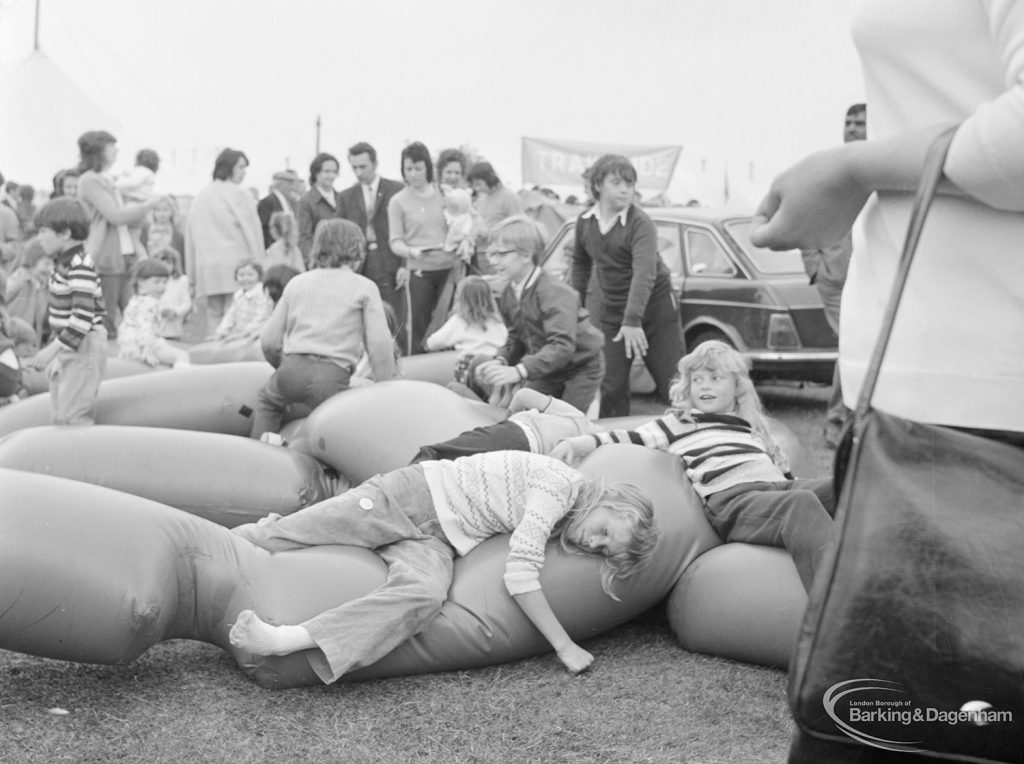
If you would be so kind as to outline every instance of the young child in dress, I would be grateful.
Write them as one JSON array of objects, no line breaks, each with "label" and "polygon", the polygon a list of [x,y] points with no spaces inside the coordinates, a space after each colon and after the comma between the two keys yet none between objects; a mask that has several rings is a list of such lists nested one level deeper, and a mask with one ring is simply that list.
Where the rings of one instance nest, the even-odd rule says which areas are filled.
[{"label": "young child in dress", "polygon": [[233,295],[231,304],[214,334],[214,339],[226,340],[257,337],[272,313],[273,305],[263,289],[262,282],[264,272],[262,266],[253,260],[244,260],[235,268],[235,279],[240,287]]},{"label": "young child in dress", "polygon": [[148,258],[137,263],[133,273],[134,294],[126,307],[118,333],[119,358],[141,361],[151,366],[165,365],[180,368],[190,365],[189,354],[184,350],[173,347],[160,335],[161,317],[160,299],[166,290],[171,271],[166,264],[154,258]]},{"label": "young child in dress", "polygon": [[5,309],[0,304],[0,406],[12,401],[22,388],[22,374],[21,361],[18,355],[16,347],[17,343],[11,322],[11,318]]},{"label": "young child in dress", "polygon": [[447,234],[443,249],[447,252],[457,254],[465,263],[471,259],[473,252],[472,232],[474,227],[474,220],[472,212],[472,198],[467,190],[459,188],[451,188],[444,191],[444,213],[447,225]]},{"label": "young child in dress", "polygon": [[618,430],[568,438],[556,446],[551,455],[573,464],[603,444],[632,443],[676,454],[683,460],[687,475],[704,504],[706,516],[723,540],[782,547],[790,552],[804,586],[809,590],[817,564],[832,532],[835,503],[832,479],[793,480],[786,458],[768,432],[757,393],[750,378],[746,358],[721,341],[707,341],[679,361],[677,377],[670,387],[671,407],[666,415],[630,431]]},{"label": "young child in dress", "polygon": [[153,253],[154,259],[165,264],[169,269],[169,275],[165,290],[159,298],[160,316],[161,321],[159,332],[160,336],[166,339],[181,339],[184,334],[184,320],[192,310],[193,304],[189,289],[188,280],[182,270],[182,259],[180,253],[174,249],[169,247]]},{"label": "young child in dress", "polygon": [[306,268],[302,253],[298,245],[299,237],[298,226],[294,216],[289,211],[279,211],[272,214],[269,221],[269,228],[273,242],[267,249],[264,264],[268,269],[274,265],[281,264],[290,266],[299,272],[304,272]]},{"label": "young child in dress", "polygon": [[476,356],[493,357],[507,340],[507,330],[496,305],[490,285],[480,276],[468,276],[461,281],[456,288],[453,313],[443,325],[426,339],[425,344],[428,350],[435,351],[453,347],[459,352],[454,373],[455,381],[461,384],[468,384],[468,369]]},{"label": "young child in dress", "polygon": [[255,523],[236,527],[233,532],[272,552],[329,544],[349,544],[377,550],[388,566],[387,581],[369,594],[334,608],[300,624],[276,626],[265,623],[251,610],[242,611],[230,632],[231,644],[258,655],[284,655],[306,649],[310,665],[324,683],[332,683],[347,672],[371,664],[426,627],[440,613],[452,581],[453,561],[495,534],[511,533],[504,578],[507,590],[573,674],[590,667],[594,656],[573,642],[552,611],[538,580],[548,539],[556,536],[564,549],[605,556],[601,586],[613,599],[612,581],[630,576],[651,557],[657,538],[650,498],[631,484],[597,482],[549,457],[512,450],[465,457],[452,461],[428,461],[377,476],[343,494],[285,517],[273,514]]},{"label": "young child in dress", "polygon": [[593,432],[597,429],[579,409],[561,400],[528,388],[520,388],[511,399],[508,418],[501,422],[468,430],[446,441],[422,447],[412,462],[416,463],[425,460],[452,459],[473,454],[503,450],[517,450],[548,455],[561,440]]},{"label": "young child in dress", "polygon": [[135,166],[118,177],[115,183],[116,188],[120,191],[126,202],[144,203],[152,198],[155,184],[155,175],[159,168],[160,159],[157,153],[151,149],[142,149],[137,153]]}]

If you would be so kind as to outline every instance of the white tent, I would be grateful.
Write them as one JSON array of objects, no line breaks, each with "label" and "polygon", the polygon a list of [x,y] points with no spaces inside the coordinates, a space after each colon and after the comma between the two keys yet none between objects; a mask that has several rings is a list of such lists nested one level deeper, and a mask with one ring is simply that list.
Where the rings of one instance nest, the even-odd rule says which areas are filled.
[{"label": "white tent", "polygon": [[78,161],[77,138],[88,130],[106,130],[121,138],[124,134],[123,127],[112,111],[105,108],[91,98],[65,74],[58,65],[38,49],[4,73],[0,81],[0,170],[6,179],[31,184],[38,188],[49,189],[52,177],[58,170],[76,166]]}]

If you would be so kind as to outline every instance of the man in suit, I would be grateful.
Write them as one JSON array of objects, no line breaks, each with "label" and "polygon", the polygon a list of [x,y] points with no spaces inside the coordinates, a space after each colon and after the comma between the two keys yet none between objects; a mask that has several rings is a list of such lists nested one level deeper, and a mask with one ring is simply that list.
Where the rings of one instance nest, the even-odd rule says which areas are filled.
[{"label": "man in suit", "polygon": [[348,160],[357,180],[355,184],[341,192],[338,215],[358,225],[366,237],[367,255],[360,273],[377,283],[383,301],[393,307],[398,315],[402,315],[396,290],[396,273],[403,264],[402,259],[392,253],[389,243],[388,205],[392,196],[404,187],[404,183],[379,177],[377,173],[377,154],[373,146],[365,142],[359,142],[349,149]]},{"label": "man in suit", "polygon": [[294,190],[300,180],[297,172],[290,169],[274,173],[269,194],[258,202],[257,209],[261,223],[265,249],[270,246],[273,242],[269,226],[271,216],[277,211],[288,211],[296,215]]}]

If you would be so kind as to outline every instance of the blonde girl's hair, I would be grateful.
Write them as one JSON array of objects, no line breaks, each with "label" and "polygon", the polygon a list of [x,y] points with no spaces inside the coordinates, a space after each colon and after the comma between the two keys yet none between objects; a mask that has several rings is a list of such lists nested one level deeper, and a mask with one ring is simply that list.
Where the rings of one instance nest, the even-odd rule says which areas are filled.
[{"label": "blonde girl's hair", "polygon": [[679,361],[676,376],[670,385],[669,392],[671,403],[669,412],[690,420],[693,413],[690,401],[691,384],[690,377],[695,371],[706,370],[732,374],[736,385],[736,407],[735,414],[748,422],[756,436],[761,440],[772,460],[785,472],[789,470],[788,460],[769,433],[761,402],[749,373],[749,363],[745,356],[726,343],[718,340],[709,340],[702,343]]},{"label": "blonde girl's hair", "polygon": [[571,528],[599,506],[608,507],[614,515],[627,521],[629,532],[629,539],[625,549],[616,554],[605,557],[601,572],[602,589],[614,600],[619,601],[613,590],[615,580],[628,578],[648,563],[655,549],[659,534],[654,518],[654,509],[650,498],[642,489],[631,483],[606,482],[602,479],[595,481],[589,480],[584,483],[573,506],[556,529],[561,547],[568,552],[591,554],[571,542],[567,534]]},{"label": "blonde girl's hair", "polygon": [[466,276],[457,286],[454,299],[454,312],[470,326],[477,326],[482,330],[486,330],[489,321],[502,320],[497,308],[491,288],[488,282],[480,276]]}]

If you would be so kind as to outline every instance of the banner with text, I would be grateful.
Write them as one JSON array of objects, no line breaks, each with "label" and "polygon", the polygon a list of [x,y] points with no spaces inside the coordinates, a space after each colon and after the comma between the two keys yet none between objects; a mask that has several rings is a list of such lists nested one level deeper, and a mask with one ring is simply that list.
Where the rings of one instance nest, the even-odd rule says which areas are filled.
[{"label": "banner with text", "polygon": [[630,159],[637,171],[638,177],[637,187],[643,194],[657,194],[665,191],[673,175],[682,147],[678,146],[637,146],[561,141],[522,137],[522,179],[524,184],[571,186],[583,185],[582,173],[602,155],[610,153],[623,155]]}]

